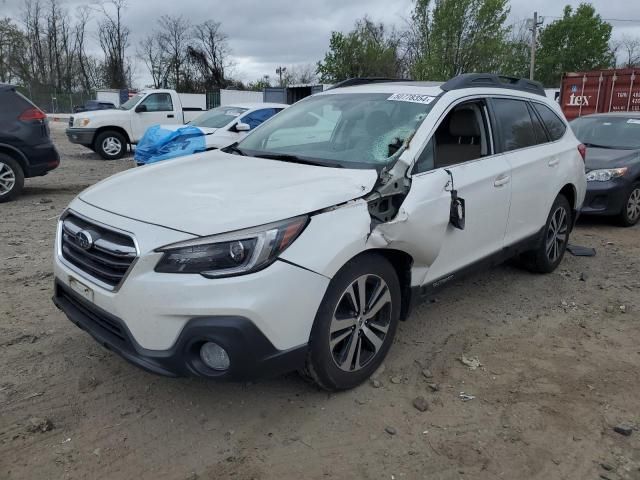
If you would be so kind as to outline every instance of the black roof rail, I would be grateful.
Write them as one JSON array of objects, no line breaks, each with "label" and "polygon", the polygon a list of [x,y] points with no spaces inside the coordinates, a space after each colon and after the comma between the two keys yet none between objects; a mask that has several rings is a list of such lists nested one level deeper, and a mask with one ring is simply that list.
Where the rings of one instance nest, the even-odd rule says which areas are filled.
[{"label": "black roof rail", "polygon": [[360,85],[367,84],[377,83],[400,82],[406,82],[411,80],[395,78],[375,77],[358,77],[344,80],[335,84],[328,89],[347,87]]},{"label": "black roof rail", "polygon": [[521,91],[546,96],[546,94],[542,84],[536,81],[525,79],[494,74],[476,73],[469,73],[459,75],[451,79],[440,87],[442,90],[447,91],[467,88],[482,87],[504,88]]}]

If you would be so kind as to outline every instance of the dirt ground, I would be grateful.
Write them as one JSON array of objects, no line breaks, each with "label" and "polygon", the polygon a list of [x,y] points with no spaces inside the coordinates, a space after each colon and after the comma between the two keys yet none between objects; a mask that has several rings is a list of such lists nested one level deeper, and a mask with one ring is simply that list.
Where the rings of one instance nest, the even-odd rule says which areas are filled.
[{"label": "dirt ground", "polygon": [[[87,149],[67,143],[63,124],[51,127],[62,157],[61,167],[45,177],[29,180],[21,198],[0,208],[0,479],[313,479],[640,479],[640,301],[640,228],[622,229],[603,221],[582,221],[573,236],[573,243],[597,248],[596,258],[567,256],[557,273],[545,276],[533,275],[508,265],[455,284],[418,309],[400,326],[394,346],[376,380],[347,393],[331,394],[317,390],[295,374],[254,384],[217,384],[197,379],[168,379],[146,373],[102,348],[52,306],[51,258],[57,216],[77,193],[103,178],[132,166],[131,158],[106,163]],[[624,423],[637,429],[628,437],[617,433],[612,428]],[[426,399],[429,409],[422,413],[412,404],[419,395]],[[461,357],[477,358],[482,365],[473,370],[460,361]],[[474,397],[464,402],[461,391]]]}]

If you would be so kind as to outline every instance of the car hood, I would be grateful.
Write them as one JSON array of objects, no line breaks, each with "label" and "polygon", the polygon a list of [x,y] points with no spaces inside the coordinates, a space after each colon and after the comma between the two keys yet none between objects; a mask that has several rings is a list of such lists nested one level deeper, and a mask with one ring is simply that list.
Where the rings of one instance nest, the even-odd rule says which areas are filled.
[{"label": "car hood", "polygon": [[189,124],[183,125],[184,124],[174,125],[166,125],[162,124],[164,125],[160,125],[160,128],[171,131],[175,131],[181,128],[189,126],[197,128],[202,131],[205,135],[208,135],[220,130],[216,128],[202,127],[201,127]]},{"label": "car hood", "polygon": [[599,148],[589,147],[587,150],[585,162],[586,170],[588,171],[596,169],[611,168],[626,166],[637,161],[640,156],[640,150],[616,149]]},{"label": "car hood", "polygon": [[358,198],[371,191],[378,178],[376,170],[350,169],[322,167],[228,154],[220,151],[211,151],[133,169],[113,176],[82,192],[79,197],[82,201],[115,214],[201,236],[222,233],[260,225],[308,213]]}]

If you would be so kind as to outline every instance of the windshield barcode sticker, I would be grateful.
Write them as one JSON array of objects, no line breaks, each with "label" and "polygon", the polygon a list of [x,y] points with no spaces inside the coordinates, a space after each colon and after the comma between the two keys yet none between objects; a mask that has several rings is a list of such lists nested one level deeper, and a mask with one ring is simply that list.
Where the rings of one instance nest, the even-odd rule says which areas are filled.
[{"label": "windshield barcode sticker", "polygon": [[390,96],[387,100],[394,101],[399,101],[416,103],[425,104],[429,104],[434,101],[435,97],[427,95],[417,94],[401,93],[397,93]]}]

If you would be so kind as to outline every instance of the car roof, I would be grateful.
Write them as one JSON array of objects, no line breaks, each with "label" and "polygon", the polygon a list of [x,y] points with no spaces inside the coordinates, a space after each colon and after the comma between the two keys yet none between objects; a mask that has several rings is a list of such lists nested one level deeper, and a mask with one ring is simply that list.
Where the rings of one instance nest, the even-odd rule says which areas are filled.
[{"label": "car roof", "polygon": [[601,117],[608,118],[606,117],[617,118],[615,117],[622,118],[636,118],[640,119],[640,112],[628,111],[622,112],[609,112],[597,113],[588,115],[584,115],[577,118],[592,118]]},{"label": "car roof", "polygon": [[440,82],[403,81],[399,82],[384,82],[332,88],[316,95],[324,95],[346,93],[419,93],[432,96],[437,96],[445,92],[439,87],[444,83]]},{"label": "car roof", "polygon": [[238,102],[240,103],[235,103],[227,105],[221,107],[254,109],[263,108],[285,108],[290,106],[286,104],[276,103],[245,102]]},{"label": "car roof", "polygon": [[0,91],[2,91],[15,90],[15,86],[10,84],[0,83]]}]

